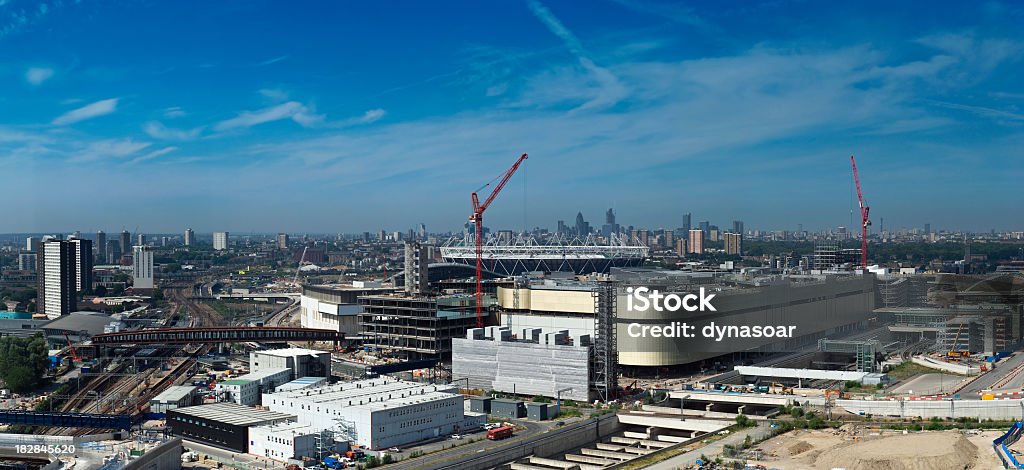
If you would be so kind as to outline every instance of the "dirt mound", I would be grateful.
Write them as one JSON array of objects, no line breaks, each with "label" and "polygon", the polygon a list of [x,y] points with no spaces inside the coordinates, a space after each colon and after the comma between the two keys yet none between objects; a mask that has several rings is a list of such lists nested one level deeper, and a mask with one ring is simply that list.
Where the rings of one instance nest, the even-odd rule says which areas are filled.
[{"label": "dirt mound", "polygon": [[794,443],[786,447],[786,449],[791,457],[808,451],[814,448],[813,446],[806,442],[801,440]]},{"label": "dirt mound", "polygon": [[943,433],[918,433],[863,441],[826,450],[815,459],[815,468],[844,468],[850,470],[897,470],[970,469],[977,458],[978,448],[961,434]]}]

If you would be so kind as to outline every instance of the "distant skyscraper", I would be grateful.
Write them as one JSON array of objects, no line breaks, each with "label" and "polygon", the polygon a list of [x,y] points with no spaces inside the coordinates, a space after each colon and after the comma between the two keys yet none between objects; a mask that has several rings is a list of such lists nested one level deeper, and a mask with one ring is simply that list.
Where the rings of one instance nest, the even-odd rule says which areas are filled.
[{"label": "distant skyscraper", "polygon": [[194,243],[194,232],[191,228],[187,228],[184,233],[184,245],[187,246],[192,246]]},{"label": "distant skyscraper", "polygon": [[229,240],[229,232],[214,232],[213,237],[213,246],[214,250],[225,250],[228,248]]},{"label": "distant skyscraper", "polygon": [[94,247],[96,254],[96,262],[99,264],[107,264],[107,238],[105,232],[101,230],[97,231]]},{"label": "distant skyscraper", "polygon": [[926,235],[930,234],[931,232],[931,225],[930,223],[926,223],[924,226],[924,231]]},{"label": "distant skyscraper", "polygon": [[614,233],[618,233],[620,228],[616,221],[616,215],[613,208],[609,208],[606,212],[606,221],[601,230],[602,235],[606,237],[610,237]]},{"label": "distant skyscraper", "polygon": [[26,244],[25,251],[30,252],[35,252],[36,248],[36,244],[39,240],[35,237],[27,237],[26,240]]},{"label": "distant skyscraper", "polygon": [[153,254],[152,248],[147,246],[133,246],[133,288],[138,289],[154,289],[154,277]]},{"label": "distant skyscraper", "polygon": [[40,243],[37,255],[37,312],[47,315],[51,320],[70,313],[76,309],[76,248],[73,243],[57,240],[52,240]]},{"label": "distant skyscraper", "polygon": [[691,229],[689,232],[689,236],[688,243],[689,241],[688,252],[690,253],[699,254],[703,253],[704,249],[704,232],[699,229]]},{"label": "distant skyscraper", "polygon": [[93,253],[91,240],[77,239],[68,240],[75,246],[75,286],[76,292],[90,292],[92,288]]},{"label": "distant skyscraper", "polygon": [[278,249],[282,250],[286,250],[288,247],[289,238],[288,234],[284,233],[279,233],[277,236],[277,245]]},{"label": "distant skyscraper", "polygon": [[724,246],[726,254],[738,255],[742,255],[742,242],[743,238],[740,233],[730,233],[728,232],[724,234]]},{"label": "distant skyscraper", "polygon": [[640,242],[643,246],[650,246],[650,240],[649,231],[646,229],[640,229],[638,232],[638,238]]},{"label": "distant skyscraper", "polygon": [[127,230],[123,230],[120,234],[119,239],[119,246],[120,252],[122,256],[131,253],[131,235]]},{"label": "distant skyscraper", "polygon": [[702,232],[705,238],[709,235],[710,227],[710,222],[708,221],[701,221],[703,222],[699,222],[699,228]]},{"label": "distant skyscraper", "polygon": [[427,238],[427,231],[425,226],[422,222],[419,226],[418,234],[420,239],[422,240],[426,240]]},{"label": "distant skyscraper", "polygon": [[665,230],[663,235],[664,237],[664,241],[663,245],[667,248],[671,249],[675,247],[675,236],[674,231],[670,230]]},{"label": "distant skyscraper", "polygon": [[585,221],[581,212],[577,213],[575,226],[576,230],[576,235],[580,237],[584,237],[590,234],[591,231],[589,223]]},{"label": "distant skyscraper", "polygon": [[167,247],[169,244],[170,238],[166,236],[161,236],[160,242],[162,247]]},{"label": "distant skyscraper", "polygon": [[37,264],[37,253],[20,253],[18,256],[18,269],[22,271],[35,271]]},{"label": "distant skyscraper", "polygon": [[404,247],[404,291],[410,295],[424,293],[428,287],[428,272],[427,268],[429,260],[427,256],[427,251],[419,242],[411,241],[406,241]]},{"label": "distant skyscraper", "polygon": [[688,232],[692,229],[692,213],[685,213],[682,217],[682,225],[681,227],[684,234],[688,236]]},{"label": "distant skyscraper", "polygon": [[146,245],[146,237],[143,233],[138,233],[136,237],[137,238],[136,243],[137,246],[142,246]]},{"label": "distant skyscraper", "polygon": [[745,233],[744,230],[744,222],[739,220],[734,220],[733,223],[733,228],[732,232],[734,233],[741,234],[741,235]]}]

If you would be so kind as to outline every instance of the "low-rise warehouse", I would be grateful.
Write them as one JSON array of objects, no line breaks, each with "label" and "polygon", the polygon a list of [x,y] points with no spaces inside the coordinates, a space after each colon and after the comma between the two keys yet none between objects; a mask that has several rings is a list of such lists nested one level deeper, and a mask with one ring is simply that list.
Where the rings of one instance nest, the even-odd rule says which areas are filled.
[{"label": "low-rise warehouse", "polygon": [[197,400],[199,395],[196,391],[198,387],[183,385],[169,387],[150,401],[150,411],[154,413],[164,413],[172,409],[192,406],[197,404]]},{"label": "low-rise warehouse", "polygon": [[283,413],[229,403],[217,403],[219,404],[204,405],[172,409],[167,412],[167,424],[174,435],[198,442],[243,453],[248,452],[248,431],[250,427],[294,421],[296,416]]},{"label": "low-rise warehouse", "polygon": [[292,377],[330,377],[331,352],[299,348],[286,348],[272,350],[254,351],[250,353],[250,365],[252,372],[258,372],[267,369],[277,369],[286,368],[292,370]]}]

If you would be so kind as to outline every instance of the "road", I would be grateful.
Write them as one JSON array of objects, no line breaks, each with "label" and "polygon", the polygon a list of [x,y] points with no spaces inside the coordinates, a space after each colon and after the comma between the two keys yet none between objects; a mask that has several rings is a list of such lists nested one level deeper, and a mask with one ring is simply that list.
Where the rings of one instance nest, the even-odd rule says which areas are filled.
[{"label": "road", "polygon": [[216,457],[221,461],[226,462],[235,462],[246,466],[253,469],[285,469],[285,464],[268,459],[264,457],[259,457],[247,454],[232,452],[233,451],[218,448],[188,440],[184,440],[183,445],[186,449],[194,451],[199,455],[200,459],[205,455]]},{"label": "road", "polygon": [[1019,352],[997,364],[994,369],[978,377],[972,382],[959,392],[962,399],[980,399],[979,391],[996,388],[1009,390],[1015,387],[1019,390],[1024,378],[1024,373],[1020,374],[1012,379],[1005,385],[998,387],[993,386],[1018,366],[1024,365],[1024,353]]},{"label": "road", "polygon": [[772,430],[767,423],[759,423],[757,427],[746,429],[732,433],[724,438],[694,450],[662,461],[645,467],[645,470],[676,470],[680,467],[693,464],[703,455],[713,458],[721,453],[725,444],[735,445],[742,444],[748,434],[755,441],[770,435]]},{"label": "road", "polygon": [[[389,470],[429,470],[442,467],[456,463],[458,458],[472,456],[498,446],[503,446],[515,445],[523,440],[550,431],[548,427],[535,422],[525,421],[517,421],[516,424],[525,426],[528,430],[517,432],[514,437],[498,442],[485,440],[485,430],[469,434],[463,439],[481,439],[476,442],[462,444],[455,447],[437,451],[416,459],[404,460],[382,467]],[[459,441],[448,440],[427,444],[405,449],[399,457],[407,456],[412,452],[417,450],[428,452]]]}]

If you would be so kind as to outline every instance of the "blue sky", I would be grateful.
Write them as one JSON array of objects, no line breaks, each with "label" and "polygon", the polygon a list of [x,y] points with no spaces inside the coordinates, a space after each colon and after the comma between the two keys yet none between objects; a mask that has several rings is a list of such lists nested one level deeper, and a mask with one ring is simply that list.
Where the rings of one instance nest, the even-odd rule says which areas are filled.
[{"label": "blue sky", "polygon": [[735,218],[761,229],[811,229],[850,224],[852,185],[848,156],[856,153],[875,228],[919,227],[983,229],[1024,229],[1020,190],[1024,175],[1024,5],[1018,2],[669,2],[650,0],[447,2],[117,2],[0,0],[0,171],[4,189],[0,204],[0,232],[139,229],[150,232],[181,230],[352,232],[407,229],[424,222],[430,230],[458,230],[470,212],[469,193],[505,169],[524,151],[532,156],[486,215],[489,227],[516,229],[573,220],[578,210],[598,226],[607,207],[615,206],[622,223],[653,228],[678,226],[682,212],[726,227]]}]

